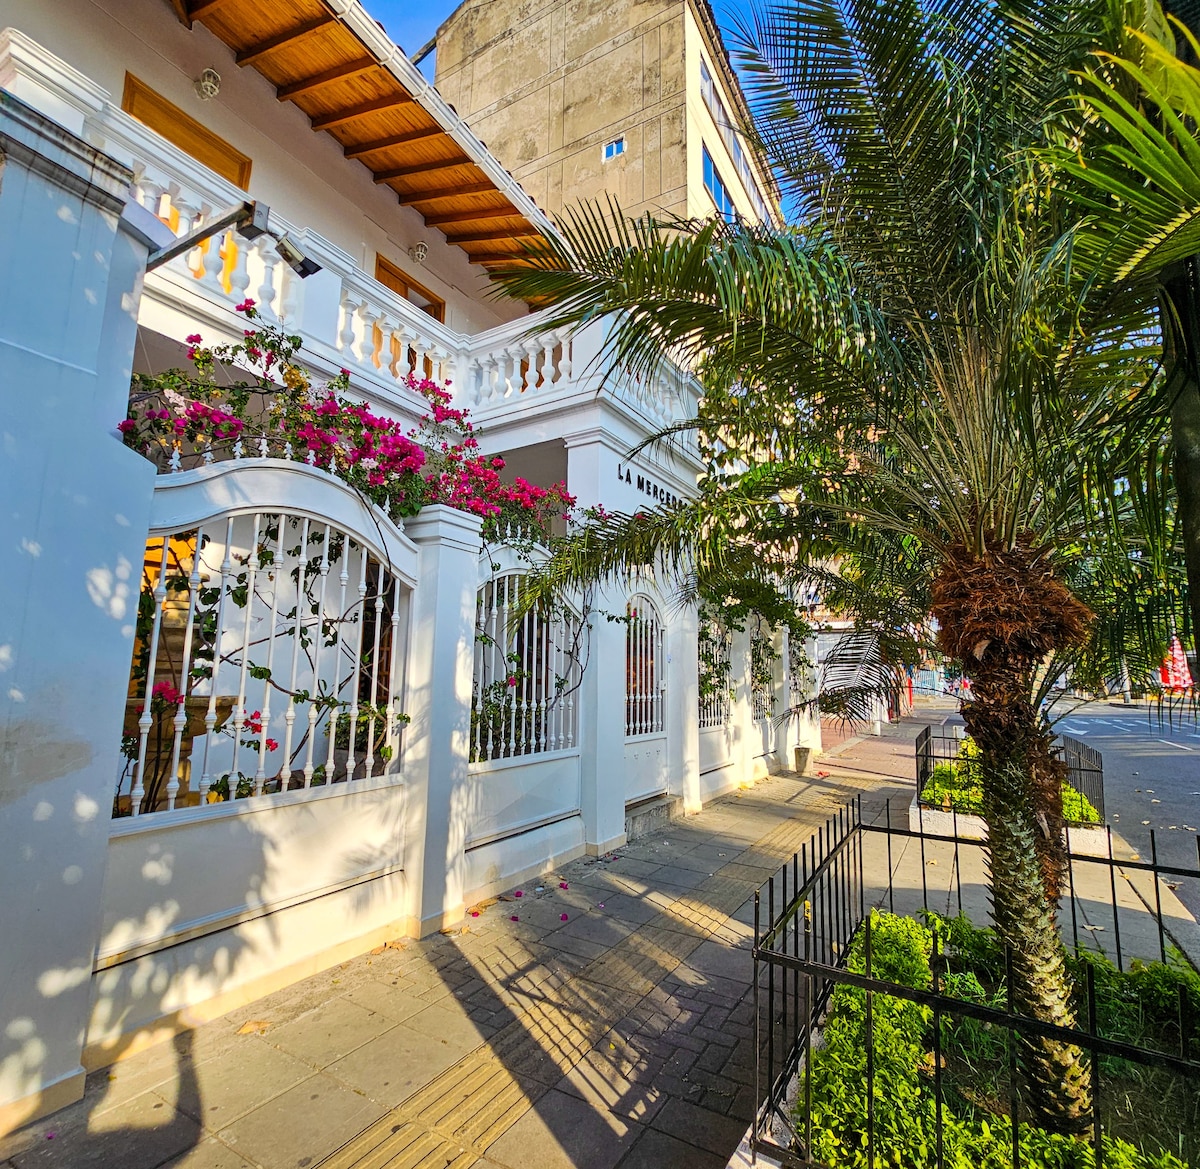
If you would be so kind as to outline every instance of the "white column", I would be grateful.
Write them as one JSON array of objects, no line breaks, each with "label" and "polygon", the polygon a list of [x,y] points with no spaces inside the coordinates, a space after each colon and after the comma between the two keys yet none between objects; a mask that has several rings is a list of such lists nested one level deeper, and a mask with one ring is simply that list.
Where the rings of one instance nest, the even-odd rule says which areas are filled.
[{"label": "white column", "polygon": [[[608,621],[595,610],[590,616],[590,658],[579,693],[581,768],[581,802],[587,852],[598,856],[625,843],[625,624]],[[568,481],[582,508],[612,499],[607,487],[615,480],[620,451],[617,441],[593,431],[579,437],[567,436],[568,458]],[[623,614],[626,606],[626,589],[618,585],[605,594],[598,589],[594,609]]]},{"label": "white column", "polygon": [[669,688],[667,694],[666,726],[667,730],[671,793],[682,796],[685,814],[695,813],[701,809],[699,749],[698,646],[698,618],[696,609],[690,606],[671,615],[666,636]]},{"label": "white column", "polygon": [[730,718],[734,743],[733,752],[736,758],[740,786],[750,786],[756,778],[757,756],[762,752],[762,739],[754,716],[751,680],[751,629],[749,621],[745,629],[733,632],[730,656],[731,662],[731,680],[734,697],[731,704]]},{"label": "white column", "polygon": [[477,517],[443,506],[434,506],[406,522],[406,531],[419,548],[418,584],[412,595],[407,710],[412,720],[406,730],[404,769],[407,789],[405,870],[409,893],[409,933],[421,937],[458,921],[464,913],[464,848],[467,835],[469,739],[481,522]]},{"label": "white column", "polygon": [[[88,1022],[93,962],[100,926],[108,841],[154,473],[151,464],[121,444],[114,428],[127,409],[139,283],[151,240],[122,216],[130,172],[8,94],[0,94],[0,269],[10,277],[0,284],[0,423],[6,446],[0,465],[0,545],[5,551],[0,600],[0,890],[0,988],[0,1134],[83,1095],[82,1044]],[[148,213],[136,206],[137,220],[150,230]]]}]

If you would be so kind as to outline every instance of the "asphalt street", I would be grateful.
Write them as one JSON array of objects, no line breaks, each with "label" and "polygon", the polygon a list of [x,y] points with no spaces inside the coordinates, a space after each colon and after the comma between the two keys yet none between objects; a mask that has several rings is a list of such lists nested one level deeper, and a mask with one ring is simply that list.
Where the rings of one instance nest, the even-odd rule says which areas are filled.
[{"label": "asphalt street", "polygon": [[[1200,828],[1200,720],[1188,717],[1172,726],[1159,718],[1155,707],[1128,707],[1093,702],[1060,719],[1055,728],[1103,752],[1107,818],[1114,828],[1145,860],[1151,858],[1150,832],[1153,828],[1160,862],[1192,869],[1199,868],[1198,843]],[[1179,883],[1176,892],[1194,914],[1200,917],[1200,878],[1169,878]]]}]

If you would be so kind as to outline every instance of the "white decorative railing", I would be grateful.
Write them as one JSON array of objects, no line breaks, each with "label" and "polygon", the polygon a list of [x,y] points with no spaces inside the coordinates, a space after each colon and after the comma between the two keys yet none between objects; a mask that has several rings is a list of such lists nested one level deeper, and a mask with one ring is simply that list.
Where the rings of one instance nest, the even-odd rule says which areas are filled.
[{"label": "white decorative railing", "polygon": [[723,727],[729,720],[731,709],[730,685],[732,636],[728,630],[713,621],[701,625],[698,640],[699,671],[702,691],[699,704],[699,725],[702,730]]},{"label": "white decorative railing", "polygon": [[577,741],[576,694],[581,674],[579,642],[582,632],[580,618],[565,605],[552,613],[526,612],[517,619],[525,574],[507,571],[485,581],[478,591],[475,653],[471,717],[470,757],[476,763],[575,749]]},{"label": "white decorative railing", "polygon": [[113,814],[134,816],[395,772],[404,717],[399,705],[409,591],[373,550],[344,528],[300,512],[282,509],[221,516],[185,529],[153,530],[147,544],[122,751],[128,763],[117,787]]},{"label": "white decorative railing", "polygon": [[626,614],[626,665],[625,728],[627,737],[662,733],[664,728],[665,663],[663,622],[652,601],[644,595],[637,595],[628,602]]},{"label": "white decorative railing", "polygon": [[[288,232],[323,269],[302,282],[278,255],[269,235],[248,242],[231,229],[148,275],[145,291],[169,313],[150,324],[176,335],[181,318],[188,321],[187,335],[202,324],[238,340],[244,321],[231,310],[250,296],[267,322],[281,322],[303,338],[305,359],[324,375],[350,368],[363,395],[387,404],[392,414],[424,412],[424,404],[403,385],[409,372],[454,382],[454,390],[480,419],[533,397],[559,399],[600,390],[587,360],[599,350],[605,326],[600,322],[576,332],[539,329],[537,313],[474,336],[456,333],[374,279],[346,253],[311,230],[298,230],[272,209],[271,229]],[[15,29],[0,36],[0,81],[65,123],[133,171],[133,197],[180,236],[248,197],[247,192],[214,173],[123,111],[99,85]],[[602,390],[642,414],[653,427],[661,427],[678,418],[694,416],[698,390],[695,383],[678,375],[663,375],[644,385],[631,379],[612,380]]]}]

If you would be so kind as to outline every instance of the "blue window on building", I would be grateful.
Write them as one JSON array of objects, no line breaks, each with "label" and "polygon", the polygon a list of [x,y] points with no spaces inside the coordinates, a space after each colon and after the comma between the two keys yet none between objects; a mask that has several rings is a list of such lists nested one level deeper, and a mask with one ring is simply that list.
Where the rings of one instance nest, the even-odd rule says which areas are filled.
[{"label": "blue window on building", "polygon": [[728,219],[733,219],[736,213],[733,203],[726,186],[717,170],[707,146],[703,147],[703,173],[704,185],[712,198],[719,214]]},{"label": "blue window on building", "polygon": [[626,147],[626,143],[623,136],[605,144],[603,151],[603,156],[605,161],[609,160],[625,153]]}]

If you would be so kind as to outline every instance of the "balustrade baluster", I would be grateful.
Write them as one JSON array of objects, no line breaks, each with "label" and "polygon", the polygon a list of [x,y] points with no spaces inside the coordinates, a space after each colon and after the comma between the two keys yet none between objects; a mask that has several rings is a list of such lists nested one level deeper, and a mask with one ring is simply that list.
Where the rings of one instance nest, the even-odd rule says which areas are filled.
[{"label": "balustrade baluster", "polygon": [[279,318],[274,306],[277,294],[276,281],[276,271],[282,261],[275,250],[273,240],[266,234],[255,239],[253,246],[256,257],[261,267],[261,275],[256,298],[256,309],[266,322],[276,323]]},{"label": "balustrade baluster", "polygon": [[158,649],[162,622],[162,603],[166,593],[165,583],[169,550],[169,535],[163,535],[161,543],[161,552],[158,581],[152,592],[154,608],[142,710],[139,720],[139,742],[137,763],[131,790],[131,815],[136,816],[141,814],[141,803],[145,793],[145,770],[149,735],[153,722],[152,707]]},{"label": "balustrade baluster", "polygon": [[353,780],[356,761],[357,720],[360,712],[359,698],[364,630],[366,610],[365,601],[367,590],[367,552],[364,546],[360,552],[359,578],[357,587],[358,599],[356,606],[358,616],[356,621],[357,629],[351,697],[350,726],[347,765],[347,780]]},{"label": "balustrade baluster", "polygon": [[345,365],[350,367],[355,361],[354,352],[356,304],[352,301],[348,292],[344,288],[339,303],[339,326],[337,334],[337,348]]},{"label": "balustrade baluster", "polygon": [[573,344],[572,335],[568,332],[559,332],[557,336],[561,347],[561,354],[558,365],[558,381],[565,384],[570,381],[572,370],[572,356]]}]

